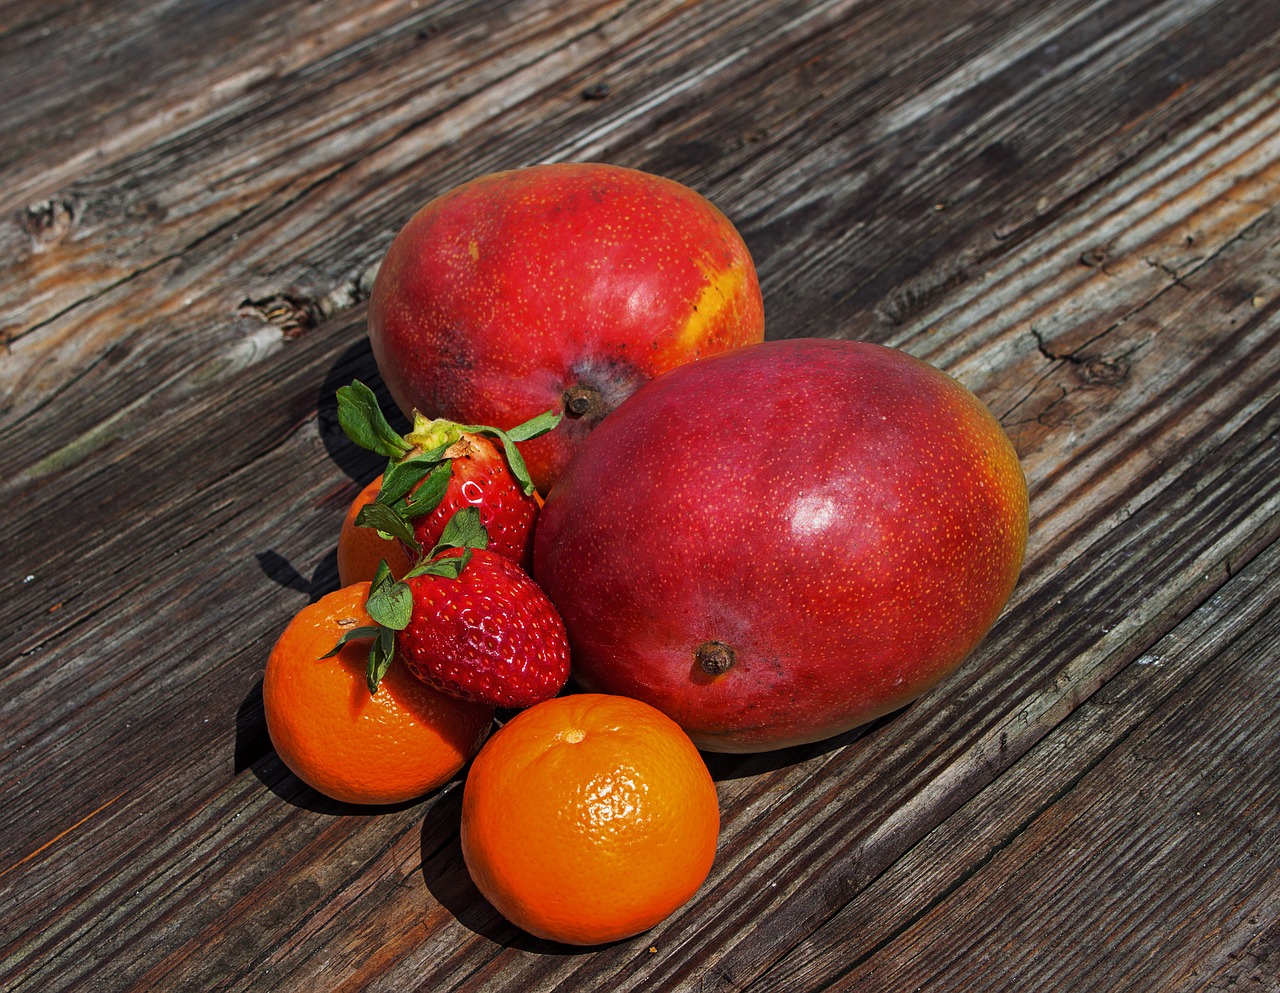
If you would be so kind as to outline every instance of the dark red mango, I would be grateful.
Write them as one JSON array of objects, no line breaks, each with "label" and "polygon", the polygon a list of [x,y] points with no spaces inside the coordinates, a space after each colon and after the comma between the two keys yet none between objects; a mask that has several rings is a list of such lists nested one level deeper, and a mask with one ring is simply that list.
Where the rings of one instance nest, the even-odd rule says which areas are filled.
[{"label": "dark red mango", "polygon": [[1027,490],[1018,459],[1000,425],[977,398],[952,378],[905,353],[876,345],[823,339],[801,339],[752,345],[673,370],[640,388],[591,433],[549,495],[535,533],[534,574],[563,616],[569,634],[575,679],[584,689],[639,697],[669,714],[707,750],[758,751],[824,739],[903,706],[950,674],[988,632],[1012,592],[1023,560],[1027,533]]}]

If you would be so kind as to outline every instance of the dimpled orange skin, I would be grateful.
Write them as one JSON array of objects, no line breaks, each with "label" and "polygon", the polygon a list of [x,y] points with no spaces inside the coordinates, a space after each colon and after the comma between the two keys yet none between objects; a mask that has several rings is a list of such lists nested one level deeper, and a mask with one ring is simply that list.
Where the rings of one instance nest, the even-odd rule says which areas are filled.
[{"label": "dimpled orange skin", "polygon": [[755,269],[746,246],[729,220],[701,195],[671,180],[605,164],[561,163],[486,175],[445,193],[422,208],[395,238],[379,270],[369,303],[369,336],[381,375],[401,410],[508,428],[550,409],[562,410],[565,391],[580,387],[591,391],[590,409],[539,439],[520,445],[535,483],[544,493],[592,427],[642,382],[677,365],[763,338],[763,306]]},{"label": "dimpled orange skin", "polygon": [[360,582],[371,582],[381,561],[385,559],[393,575],[399,579],[412,565],[408,552],[397,541],[380,537],[376,529],[356,526],[355,520],[361,509],[375,500],[380,490],[382,479],[381,474],[362,489],[350,505],[340,530],[337,548],[337,562],[340,585],[344,587]]},{"label": "dimpled orange skin", "polygon": [[719,824],[718,795],[701,756],[678,726],[648,705],[621,697],[577,694],[550,700],[517,714],[486,743],[470,768],[462,797],[461,842],[465,863],[478,889],[508,920],[536,936],[577,946],[621,940],[653,927],[691,899],[708,875],[714,859]]},{"label": "dimpled orange skin", "polygon": [[[1017,456],[997,421],[973,395],[949,376],[904,353],[876,345],[819,339],[767,342],[674,371],[642,388],[599,427],[546,500],[535,541],[535,576],[562,614],[570,639],[576,681],[584,688],[642,698],[675,718],[702,749],[722,751],[759,751],[823,739],[906,705],[952,672],[992,626],[1014,588],[1027,544],[1027,489]],[[700,664],[698,648],[713,640],[733,649],[729,670],[715,675]]]},{"label": "dimpled orange skin", "polygon": [[348,803],[385,805],[415,799],[448,782],[477,751],[492,725],[493,709],[443,695],[417,680],[401,665],[394,661],[372,697],[364,678],[369,641],[349,641],[334,658],[323,658],[347,630],[374,624],[364,609],[369,583],[357,583],[329,594],[299,611],[287,626],[269,656],[262,688],[268,732],[281,761],[301,780],[328,797]]}]

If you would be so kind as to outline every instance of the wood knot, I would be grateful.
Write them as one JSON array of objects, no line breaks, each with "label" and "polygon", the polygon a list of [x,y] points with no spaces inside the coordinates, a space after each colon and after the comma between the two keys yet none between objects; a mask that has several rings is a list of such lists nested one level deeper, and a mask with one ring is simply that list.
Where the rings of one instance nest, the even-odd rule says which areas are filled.
[{"label": "wood knot", "polygon": [[1109,259],[1109,254],[1108,249],[1104,246],[1093,248],[1085,252],[1080,256],[1079,260],[1082,265],[1092,268],[1101,268],[1105,266]]},{"label": "wood knot", "polygon": [[240,303],[239,312],[241,316],[253,318],[280,328],[282,336],[288,340],[296,340],[319,323],[320,315],[319,309],[312,301],[293,294],[285,293],[259,299],[247,298]]},{"label": "wood knot", "polygon": [[1129,373],[1129,363],[1124,357],[1108,358],[1098,358],[1088,359],[1079,367],[1078,374],[1082,383],[1089,386],[1098,386],[1115,387],[1127,380]]},{"label": "wood knot", "polygon": [[35,203],[18,212],[17,222],[30,239],[33,250],[37,252],[46,251],[61,242],[71,230],[80,216],[81,204],[77,197],[59,196]]}]

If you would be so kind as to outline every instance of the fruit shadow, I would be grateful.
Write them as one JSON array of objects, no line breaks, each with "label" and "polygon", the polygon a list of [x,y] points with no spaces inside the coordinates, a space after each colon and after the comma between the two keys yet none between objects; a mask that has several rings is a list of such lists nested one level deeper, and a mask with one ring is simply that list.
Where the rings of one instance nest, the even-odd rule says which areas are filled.
[{"label": "fruit shadow", "polygon": [[822,741],[770,751],[751,753],[701,752],[713,779],[718,782],[747,778],[777,771],[789,767],[806,763],[814,759],[845,748],[865,738],[877,735],[884,729],[899,719],[911,706],[907,706],[863,725]]},{"label": "fruit shadow", "polygon": [[468,930],[501,946],[534,953],[553,955],[580,955],[596,951],[608,945],[581,947],[536,938],[504,919],[482,895],[471,880],[463,858],[460,841],[462,782],[456,782],[444,788],[431,804],[424,819],[422,830],[422,870],[425,883],[433,898]]},{"label": "fruit shadow", "polygon": [[255,553],[255,557],[263,573],[272,581],[285,588],[306,594],[310,603],[339,587],[336,546],[326,554],[309,578],[304,575],[282,555],[271,548]]},{"label": "fruit shadow", "polygon": [[373,390],[388,421],[397,431],[406,432],[410,427],[408,420],[401,414],[385,385],[379,372],[367,337],[361,335],[358,341],[349,346],[336,358],[320,387],[316,403],[319,433],[328,455],[343,472],[362,486],[371,480],[386,467],[386,459],[357,445],[347,437],[338,419],[337,389],[359,380]]},{"label": "fruit shadow", "polygon": [[[373,389],[390,422],[400,430],[407,430],[409,426],[394,404],[380,376],[367,338],[362,336],[335,359],[321,385],[316,400],[318,432],[330,459],[342,472],[362,487],[385,469],[385,459],[353,443],[340,427],[336,394],[338,389],[358,379]],[[285,588],[305,593],[311,603],[338,587],[337,553],[335,547],[329,551],[309,577],[300,572],[289,560],[272,548],[255,553],[260,569],[269,579]]]}]

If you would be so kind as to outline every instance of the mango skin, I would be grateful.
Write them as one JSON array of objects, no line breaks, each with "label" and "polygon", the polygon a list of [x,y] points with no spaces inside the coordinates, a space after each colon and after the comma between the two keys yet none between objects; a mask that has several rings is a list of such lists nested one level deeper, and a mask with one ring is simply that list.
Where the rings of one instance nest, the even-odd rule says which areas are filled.
[{"label": "mango skin", "polygon": [[377,365],[397,405],[409,416],[415,408],[430,416],[508,428],[545,411],[564,408],[566,391],[583,386],[596,397],[588,413],[568,417],[557,431],[520,447],[536,484],[545,493],[589,430],[641,383],[680,364],[763,339],[763,306],[756,272],[747,247],[730,221],[700,194],[676,182],[636,170],[598,163],[562,163],[536,166],[482,176],[440,195],[417,212],[394,239],[375,279],[368,310],[369,336]]},{"label": "mango skin", "polygon": [[[754,345],[669,372],[640,388],[588,438],[548,496],[535,537],[534,574],[567,623],[574,679],[585,689],[640,698],[668,714],[706,751],[752,752],[822,740],[902,707],[944,679],[973,650],[995,622],[1014,588],[1026,552],[1028,501],[1024,476],[1013,446],[985,405],[951,377],[903,352],[867,343],[797,338]],[[698,664],[698,648],[709,641],[730,646],[734,664],[719,675]]]}]

